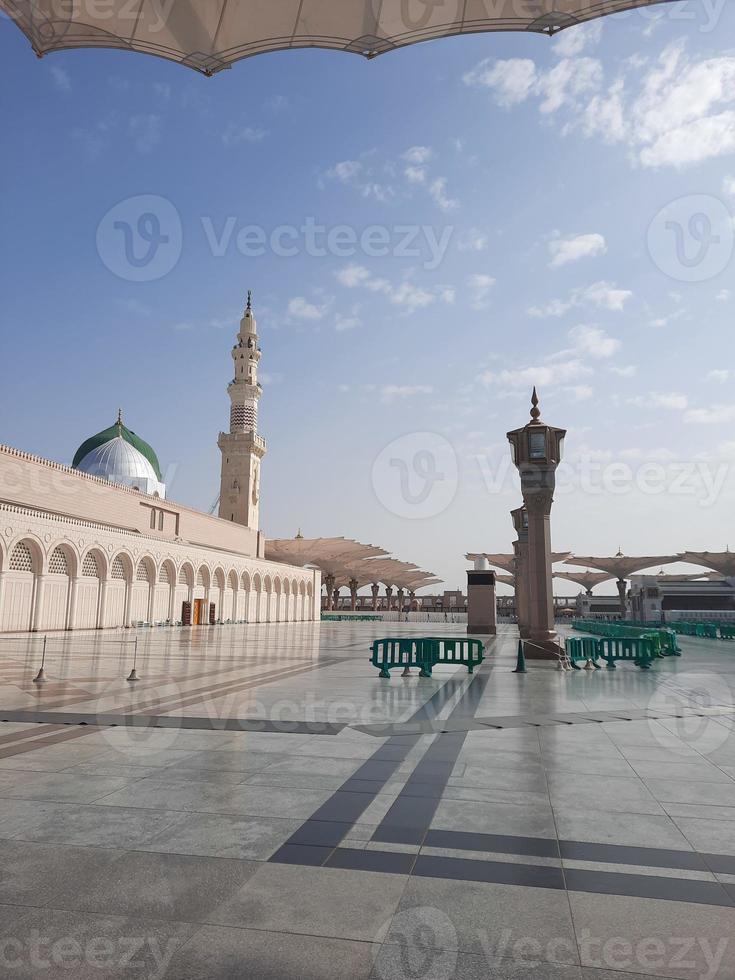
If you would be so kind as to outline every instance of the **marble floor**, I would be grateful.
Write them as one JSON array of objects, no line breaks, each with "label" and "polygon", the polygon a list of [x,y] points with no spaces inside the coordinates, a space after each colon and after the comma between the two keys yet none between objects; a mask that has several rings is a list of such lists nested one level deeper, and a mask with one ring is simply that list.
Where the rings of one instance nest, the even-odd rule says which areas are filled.
[{"label": "marble floor", "polygon": [[[380,623],[332,623],[151,630],[121,633],[48,635],[44,684],[32,683],[42,657],[43,637],[0,637],[0,977],[163,980],[452,980],[627,980],[643,976],[712,980],[735,980],[735,643],[684,638],[682,658],[658,661],[653,668],[563,672],[541,667],[514,675],[516,636],[508,626],[488,645],[485,665],[471,676],[463,669],[437,668],[432,678],[380,677],[368,661],[371,640],[387,631]],[[390,624],[390,634],[426,635],[426,624]],[[435,632],[461,635],[462,627],[449,625]],[[134,665],[141,680],[125,680]]]}]

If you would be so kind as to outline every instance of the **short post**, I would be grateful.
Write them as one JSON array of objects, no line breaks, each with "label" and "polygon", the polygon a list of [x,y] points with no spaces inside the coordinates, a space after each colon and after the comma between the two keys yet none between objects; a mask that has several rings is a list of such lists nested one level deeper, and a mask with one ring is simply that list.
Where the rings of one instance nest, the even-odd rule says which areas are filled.
[{"label": "short post", "polygon": [[45,667],[45,659],[47,640],[46,634],[43,639],[42,662],[39,671],[32,681],[35,683],[43,683],[46,679],[44,667]]},{"label": "short post", "polygon": [[134,641],[134,661],[133,666],[130,673],[126,679],[129,682],[134,682],[140,679],[137,674],[136,665],[137,667],[137,655],[138,639],[137,634]]}]

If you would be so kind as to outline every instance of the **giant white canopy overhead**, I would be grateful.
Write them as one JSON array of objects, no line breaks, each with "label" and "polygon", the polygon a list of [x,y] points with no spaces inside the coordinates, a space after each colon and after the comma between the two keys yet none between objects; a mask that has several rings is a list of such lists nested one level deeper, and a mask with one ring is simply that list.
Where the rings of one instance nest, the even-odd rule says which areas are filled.
[{"label": "giant white canopy overhead", "polygon": [[296,48],[319,47],[356,53],[370,58],[412,43],[454,35],[494,31],[519,31],[553,35],[565,28],[603,16],[677,0],[0,0],[0,9],[19,25],[38,55],[71,48],[106,47],[138,51],[170,59],[208,75],[229,67],[237,60],[257,54]]}]

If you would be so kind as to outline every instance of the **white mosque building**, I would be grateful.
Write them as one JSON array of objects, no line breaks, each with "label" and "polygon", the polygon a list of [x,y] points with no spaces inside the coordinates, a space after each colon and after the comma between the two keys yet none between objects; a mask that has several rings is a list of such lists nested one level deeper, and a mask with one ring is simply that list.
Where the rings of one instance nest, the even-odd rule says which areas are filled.
[{"label": "white mosque building", "polygon": [[260,467],[267,445],[257,431],[257,412],[261,389],[256,376],[261,355],[250,295],[232,354],[236,373],[227,388],[231,403],[229,431],[218,436],[222,457],[219,518],[168,500],[156,451],[124,424],[121,412],[114,425],[86,439],[68,467],[0,444],[0,632],[119,628],[143,623],[199,626],[219,622],[291,622],[318,619],[321,582],[319,571],[265,560],[265,536],[259,527]]}]

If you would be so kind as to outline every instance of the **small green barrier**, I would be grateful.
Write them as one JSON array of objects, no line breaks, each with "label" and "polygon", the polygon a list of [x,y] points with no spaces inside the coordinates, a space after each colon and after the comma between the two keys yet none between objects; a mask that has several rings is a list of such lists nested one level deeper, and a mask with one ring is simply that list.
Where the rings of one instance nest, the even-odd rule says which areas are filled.
[{"label": "small green barrier", "polygon": [[724,640],[735,640],[735,624],[730,625],[720,624],[720,638]]},{"label": "small green barrier", "polygon": [[596,669],[600,669],[596,661],[600,658],[599,647],[599,641],[593,637],[589,637],[577,638],[575,637],[566,639],[565,647],[567,656],[573,668],[580,671],[579,662],[591,663]]},{"label": "small green barrier", "polygon": [[459,665],[467,666],[469,674],[484,661],[484,647],[480,640],[468,638],[442,638],[434,637],[412,638],[393,638],[376,639],[372,645],[372,654],[370,661],[380,672],[379,676],[389,678],[391,669],[416,667],[420,668],[420,677],[430,677],[434,666],[438,664]]},{"label": "small green barrier", "polygon": [[605,660],[608,669],[616,669],[616,661],[628,661],[643,669],[649,669],[652,662],[657,658],[656,643],[649,637],[621,637],[603,636],[598,638],[590,637],[581,638],[573,637],[566,640],[565,646],[567,655],[574,669],[580,669],[578,665],[582,661],[589,662],[596,666],[599,659]]},{"label": "small green barrier", "polygon": [[355,621],[362,622],[367,621],[372,622],[382,620],[382,616],[365,614],[361,615],[351,614],[339,614],[321,613],[321,621],[340,621],[338,622]]},{"label": "small green barrier", "polygon": [[652,643],[657,657],[681,656],[681,651],[677,643],[675,630],[661,627],[645,627],[624,623],[609,622],[592,620],[575,620],[572,625],[575,630],[605,637],[624,638],[632,639],[643,638],[649,639]]}]

